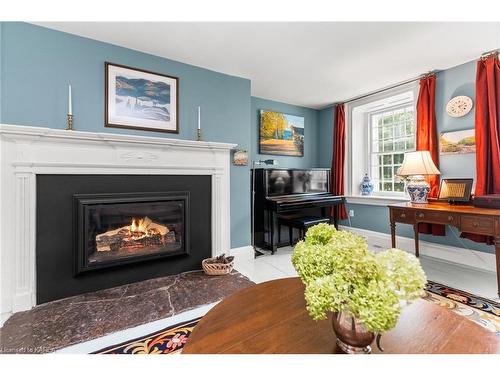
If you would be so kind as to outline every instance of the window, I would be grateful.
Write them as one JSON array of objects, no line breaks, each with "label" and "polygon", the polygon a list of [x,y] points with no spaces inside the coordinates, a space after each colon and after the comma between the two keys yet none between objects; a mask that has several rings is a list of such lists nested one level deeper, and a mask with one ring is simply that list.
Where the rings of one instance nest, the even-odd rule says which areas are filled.
[{"label": "window", "polygon": [[384,199],[384,197],[401,199],[405,197],[404,183],[397,176],[397,172],[402,164],[405,152],[415,151],[416,118],[415,99],[417,95],[418,85],[413,83],[394,89],[385,91],[348,104],[346,111],[348,148],[346,153],[347,171],[347,184],[346,188],[348,196],[355,197],[361,195],[360,185],[365,173],[369,175],[374,185],[373,196]]},{"label": "window", "polygon": [[371,140],[370,145],[370,169],[373,182],[375,185],[375,191],[384,192],[404,192],[404,183],[396,178],[397,171],[403,162],[405,152],[415,150],[415,135],[414,106],[412,104],[391,108],[385,109],[381,112],[369,114],[369,123]]}]

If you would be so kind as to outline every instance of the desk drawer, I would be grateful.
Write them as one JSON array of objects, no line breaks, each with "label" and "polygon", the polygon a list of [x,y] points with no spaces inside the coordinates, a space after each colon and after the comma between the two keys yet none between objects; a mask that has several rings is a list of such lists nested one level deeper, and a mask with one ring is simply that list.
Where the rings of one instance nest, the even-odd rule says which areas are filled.
[{"label": "desk drawer", "polygon": [[464,232],[469,232],[478,234],[493,235],[494,233],[494,219],[491,217],[487,217],[467,215],[468,216],[462,216],[461,221],[461,230]]},{"label": "desk drawer", "polygon": [[415,216],[418,222],[422,222],[442,224],[446,224],[458,226],[460,221],[460,216],[456,214],[446,212],[438,211],[423,210],[421,211],[416,211]]},{"label": "desk drawer", "polygon": [[393,213],[395,222],[406,223],[414,223],[415,219],[414,212],[410,210],[398,209],[393,209]]}]

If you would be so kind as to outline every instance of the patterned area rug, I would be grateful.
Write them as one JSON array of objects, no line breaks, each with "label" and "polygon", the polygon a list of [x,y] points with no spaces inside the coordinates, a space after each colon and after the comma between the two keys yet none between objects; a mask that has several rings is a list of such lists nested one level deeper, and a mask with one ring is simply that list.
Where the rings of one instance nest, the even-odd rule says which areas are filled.
[{"label": "patterned area rug", "polygon": [[[491,331],[500,334],[500,304],[496,302],[455,289],[446,286],[435,282],[429,281],[426,288],[424,299],[435,303],[469,319]],[[201,317],[178,324],[139,338],[135,339],[99,350],[91,354],[179,354],[182,350],[195,326],[201,319]]]},{"label": "patterned area rug", "polygon": [[500,336],[500,303],[484,298],[434,282],[429,281],[427,285],[425,295],[423,298],[446,308],[450,309],[454,312],[467,318],[482,326],[492,332],[496,332]]},{"label": "patterned area rug", "polygon": [[90,354],[179,354],[186,343],[189,336],[196,325],[202,317],[184,322],[178,324],[142,337],[130,340],[126,342],[99,350]]}]

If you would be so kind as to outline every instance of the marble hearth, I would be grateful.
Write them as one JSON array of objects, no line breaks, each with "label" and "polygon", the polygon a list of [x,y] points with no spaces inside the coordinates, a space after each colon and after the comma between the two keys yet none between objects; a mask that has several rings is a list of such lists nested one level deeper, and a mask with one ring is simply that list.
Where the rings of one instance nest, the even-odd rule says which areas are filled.
[{"label": "marble hearth", "polygon": [[193,141],[164,138],[70,131],[27,126],[7,125],[1,124],[0,129],[1,179],[0,188],[0,297],[1,324],[14,312],[28,310],[36,305],[36,239],[37,175],[195,175],[211,177],[211,242],[212,255],[230,251],[230,209],[229,205],[230,187],[230,150],[237,145],[231,144]]},{"label": "marble hearth", "polygon": [[173,316],[196,307],[216,302],[243,288],[254,285],[252,281],[235,271],[228,275],[218,276],[207,276],[201,271],[194,271],[125,285],[118,287],[80,295],[40,305],[28,311],[15,313],[0,330],[0,353],[48,353],[64,347],[91,340],[115,332]]}]

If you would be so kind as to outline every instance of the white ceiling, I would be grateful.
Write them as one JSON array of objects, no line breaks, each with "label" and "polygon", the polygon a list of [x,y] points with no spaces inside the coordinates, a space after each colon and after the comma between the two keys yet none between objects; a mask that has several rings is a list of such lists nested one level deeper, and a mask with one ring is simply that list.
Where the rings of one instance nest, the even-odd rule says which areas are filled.
[{"label": "white ceiling", "polygon": [[238,23],[122,22],[98,22],[94,23],[76,22],[47,22],[36,24],[122,46],[225,73],[250,79],[252,84],[252,95],[307,107],[318,108],[409,79],[431,70],[442,70],[478,58],[481,53],[500,47],[500,23],[416,23],[374,22],[276,23]]}]

